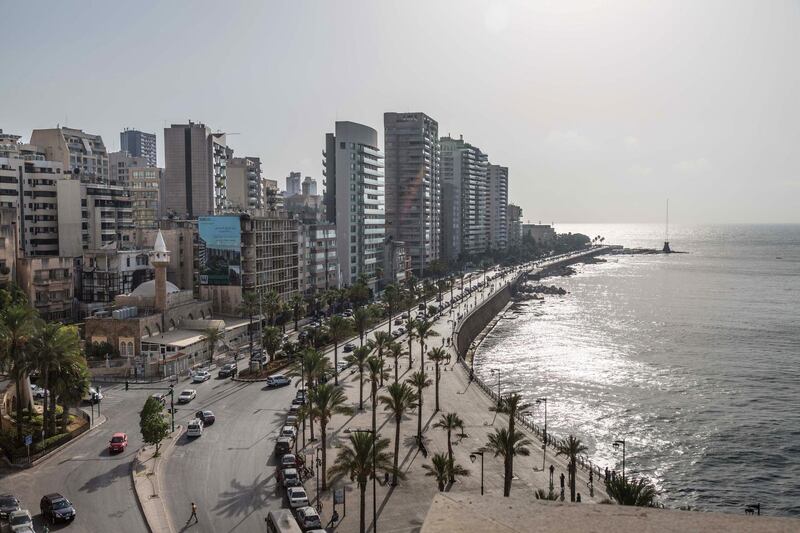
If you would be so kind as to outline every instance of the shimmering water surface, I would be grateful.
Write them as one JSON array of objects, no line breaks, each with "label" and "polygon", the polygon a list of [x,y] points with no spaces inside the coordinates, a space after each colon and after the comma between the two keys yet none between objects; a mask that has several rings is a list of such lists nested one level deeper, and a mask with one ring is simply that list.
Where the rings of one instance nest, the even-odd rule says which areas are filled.
[{"label": "shimmering water surface", "polygon": [[[627,472],[652,477],[667,505],[741,513],[746,504],[760,502],[768,515],[800,515],[800,225],[676,226],[670,230],[671,248],[691,253],[666,255],[609,256],[606,263],[577,266],[578,275],[545,280],[571,291],[566,297],[547,296],[544,303],[527,303],[515,319],[502,320],[484,343],[475,360],[476,371],[486,382],[497,383],[489,369],[500,370],[502,390],[522,390],[529,398],[548,397],[548,430],[559,436],[575,433],[589,445],[592,461],[621,471],[622,453],[611,446],[615,439],[627,439]],[[574,224],[556,229],[605,236],[605,243],[661,248],[665,229],[657,225],[606,225]],[[543,422],[543,411],[539,407],[532,411],[537,424]]]}]

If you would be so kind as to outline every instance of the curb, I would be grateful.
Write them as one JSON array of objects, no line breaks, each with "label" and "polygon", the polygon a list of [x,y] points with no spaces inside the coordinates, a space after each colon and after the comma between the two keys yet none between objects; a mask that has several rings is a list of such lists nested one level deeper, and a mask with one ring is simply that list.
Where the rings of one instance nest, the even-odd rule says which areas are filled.
[{"label": "curb", "polygon": [[[164,448],[158,460],[153,460],[152,471],[140,459],[148,447],[143,446],[134,457],[131,464],[131,476],[136,496],[137,503],[150,533],[174,533],[174,529],[160,491],[161,486],[159,472],[159,466],[168,459],[170,454],[178,440],[183,433],[183,428],[180,424],[173,433],[171,440]],[[153,493],[149,494],[145,493],[149,484]]]}]

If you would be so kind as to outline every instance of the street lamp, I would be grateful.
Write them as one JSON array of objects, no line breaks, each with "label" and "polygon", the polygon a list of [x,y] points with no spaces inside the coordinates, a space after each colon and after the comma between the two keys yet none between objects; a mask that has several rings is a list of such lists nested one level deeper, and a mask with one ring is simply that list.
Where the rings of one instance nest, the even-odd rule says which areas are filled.
[{"label": "street lamp", "polygon": [[491,374],[497,374],[497,392],[498,402],[500,399],[501,394],[500,385],[500,374],[501,374],[499,369],[490,369]]},{"label": "street lamp", "polygon": [[623,456],[623,461],[622,465],[623,469],[622,476],[623,474],[623,480],[625,480],[625,471],[626,449],[626,441],[625,439],[621,439],[613,442],[613,446],[616,450],[621,444],[622,448]]},{"label": "street lamp", "polygon": [[319,475],[320,475],[319,471],[321,467],[321,459],[319,456],[321,449],[321,445],[316,448],[316,462],[315,460],[316,467],[316,495],[317,509],[320,510],[319,487],[319,482],[320,484]]},{"label": "street lamp", "polygon": [[545,468],[545,461],[547,442],[547,397],[537,398],[536,403],[538,405],[544,402],[544,416],[543,441],[543,461],[542,472]]},{"label": "street lamp", "polygon": [[470,460],[473,464],[475,461],[479,455],[481,459],[481,495],[484,495],[484,451],[475,451],[470,454]]}]

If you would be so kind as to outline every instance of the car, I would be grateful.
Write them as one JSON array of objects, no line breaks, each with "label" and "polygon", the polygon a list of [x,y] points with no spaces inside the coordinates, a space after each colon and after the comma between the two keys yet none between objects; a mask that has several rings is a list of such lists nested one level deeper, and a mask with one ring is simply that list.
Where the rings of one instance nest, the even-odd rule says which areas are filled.
[{"label": "car", "polygon": [[300,405],[298,404],[294,404],[294,403],[290,405],[289,411],[289,415],[297,415],[299,411]]},{"label": "car", "polygon": [[349,365],[349,363],[345,361],[339,361],[337,365],[337,371],[340,373],[344,371]]},{"label": "car", "polygon": [[355,350],[356,346],[354,343],[347,343],[343,346],[343,350],[346,354]]},{"label": "car", "polygon": [[295,396],[296,398],[300,398],[304,400],[306,399],[306,390],[304,389],[300,389],[296,391],[296,395]]},{"label": "car", "polygon": [[281,436],[284,437],[288,437],[294,439],[296,438],[297,434],[297,430],[294,426],[288,425],[287,425],[282,428],[281,432]]},{"label": "car", "polygon": [[297,468],[297,460],[295,455],[291,453],[288,453],[281,456],[279,466],[280,464],[280,469],[293,468]]},{"label": "car", "polygon": [[218,373],[218,377],[221,378],[235,377],[237,375],[238,371],[236,364],[230,363],[224,365],[219,369]]},{"label": "car", "polygon": [[291,384],[291,380],[283,375],[279,374],[275,374],[275,375],[268,377],[266,383],[267,387],[276,387],[289,385]]},{"label": "car", "polygon": [[401,325],[403,324],[403,320],[400,318],[396,318],[394,321],[394,325]]},{"label": "car", "polygon": [[394,330],[392,333],[392,337],[394,338],[398,338],[401,334],[402,336],[402,332],[398,330]]},{"label": "car", "polygon": [[296,427],[298,424],[299,420],[297,416],[298,415],[287,415],[285,423],[285,425],[291,425]]},{"label": "car", "polygon": [[289,468],[282,470],[281,475],[283,482],[283,486],[287,488],[301,486],[301,483],[298,471],[296,468]]},{"label": "car", "polygon": [[297,397],[292,400],[292,405],[302,406],[303,405],[306,403],[305,398],[304,398]]},{"label": "car", "polygon": [[50,521],[51,524],[61,521],[66,522],[70,522],[74,520],[76,516],[76,511],[71,502],[59,493],[51,493],[43,497],[40,502],[40,509],[43,519]]},{"label": "car", "polygon": [[409,316],[407,312],[405,312],[401,314],[401,318],[404,319],[408,319]]},{"label": "car", "polygon": [[291,452],[293,445],[293,439],[286,437],[278,437],[276,440],[275,450],[275,454],[277,457],[281,457]]},{"label": "car", "polygon": [[128,439],[125,433],[118,432],[113,434],[111,439],[109,442],[109,452],[114,453],[123,452],[128,444]]},{"label": "car", "polygon": [[206,370],[201,370],[194,373],[192,379],[192,383],[201,383],[211,379],[211,373]]},{"label": "car", "polygon": [[290,508],[295,509],[301,507],[305,507],[309,505],[308,497],[304,488],[300,486],[301,487],[289,487],[287,490],[287,498]]},{"label": "car", "polygon": [[28,510],[17,510],[10,513],[8,518],[11,532],[15,533],[30,530],[32,529],[32,516]]},{"label": "car", "polygon": [[0,495],[0,519],[7,520],[9,516],[12,512],[20,510],[20,506],[19,501],[15,496],[6,494],[8,495]]},{"label": "car", "polygon": [[181,392],[178,398],[178,403],[188,403],[192,400],[196,398],[196,390],[192,389],[186,389]]},{"label": "car", "polygon": [[301,528],[305,530],[322,527],[319,515],[316,510],[310,506],[300,507],[297,511],[297,520]]},{"label": "car", "polygon": [[31,393],[34,399],[43,400],[47,394],[47,390],[37,385],[33,384],[31,387]]},{"label": "car", "polygon": [[96,403],[102,400],[103,398],[100,387],[96,387],[90,386],[86,391],[83,396],[83,401],[87,402]]},{"label": "car", "polygon": [[160,393],[155,393],[151,395],[151,398],[153,398],[160,402],[163,405],[161,406],[165,405],[166,401],[166,394]]},{"label": "car", "polygon": [[198,437],[202,436],[203,428],[203,422],[198,418],[194,418],[188,422],[187,427],[186,433],[187,437]]},{"label": "car", "polygon": [[215,416],[213,412],[209,410],[200,410],[195,413],[195,417],[203,422],[203,425],[206,426],[213,424],[215,421]]}]

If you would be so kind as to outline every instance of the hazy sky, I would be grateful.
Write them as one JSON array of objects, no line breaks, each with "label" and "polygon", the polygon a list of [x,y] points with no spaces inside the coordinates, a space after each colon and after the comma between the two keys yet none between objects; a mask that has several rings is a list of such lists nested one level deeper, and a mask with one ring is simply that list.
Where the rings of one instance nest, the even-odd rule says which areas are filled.
[{"label": "hazy sky", "polygon": [[158,133],[159,163],[163,165],[163,127],[191,119],[234,134],[228,141],[238,155],[261,156],[266,177],[282,179],[293,169],[320,178],[324,135],[337,119],[362,122],[383,132],[383,111],[425,111],[439,122],[440,134],[459,134],[488,153],[492,162],[509,166],[511,200],[521,205],[528,221],[616,222],[663,221],[664,199],[671,198],[671,218],[677,222],[800,222],[800,2],[760,1],[437,1],[214,1],[48,2],[1,0],[3,55],[0,77],[0,129],[29,137],[31,129],[67,125],[102,135],[110,151],[119,148],[118,132],[125,126]]}]

